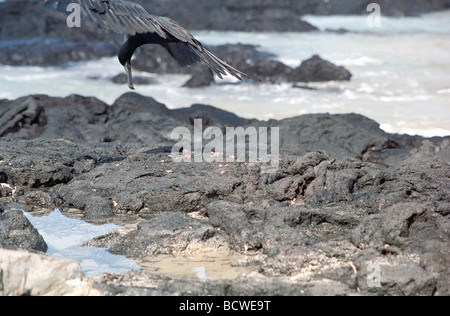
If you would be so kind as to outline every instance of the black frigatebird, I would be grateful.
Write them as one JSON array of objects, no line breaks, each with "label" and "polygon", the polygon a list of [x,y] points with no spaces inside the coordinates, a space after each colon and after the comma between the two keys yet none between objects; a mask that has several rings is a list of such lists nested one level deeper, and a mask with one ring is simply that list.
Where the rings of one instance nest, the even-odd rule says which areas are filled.
[{"label": "black frigatebird", "polygon": [[234,68],[208,50],[190,33],[170,18],[156,16],[149,13],[139,4],[124,0],[44,0],[44,6],[65,11],[70,3],[78,4],[83,14],[99,25],[103,29],[125,35],[125,40],[119,51],[118,56],[120,62],[124,67],[127,75],[129,88],[134,90],[132,76],[131,59],[136,49],[144,44],[161,44],[174,57],[181,66],[186,66],[202,62],[208,67],[210,71],[221,79],[228,73],[240,80],[244,77],[257,81],[258,80]]}]

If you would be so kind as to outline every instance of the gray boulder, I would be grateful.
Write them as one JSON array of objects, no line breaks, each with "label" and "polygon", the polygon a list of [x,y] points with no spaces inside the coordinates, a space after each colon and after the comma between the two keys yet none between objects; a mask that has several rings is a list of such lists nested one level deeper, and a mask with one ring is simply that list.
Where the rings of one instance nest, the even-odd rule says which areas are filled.
[{"label": "gray boulder", "polygon": [[35,251],[46,252],[48,247],[43,238],[39,233],[32,225],[25,216],[22,211],[9,211],[0,215],[0,248],[13,249],[33,250]]},{"label": "gray boulder", "polygon": [[21,251],[15,251],[0,249],[0,296],[66,296],[64,295],[76,296],[101,295],[102,293],[94,288],[86,279],[83,275],[80,264],[76,262],[67,260],[54,258],[49,256]]},{"label": "gray boulder", "polygon": [[293,71],[291,75],[290,80],[294,82],[313,82],[336,81],[349,81],[353,75],[347,70],[341,66],[337,66],[328,61],[324,60],[318,55],[314,55],[314,56],[307,60],[303,61],[301,65]]}]

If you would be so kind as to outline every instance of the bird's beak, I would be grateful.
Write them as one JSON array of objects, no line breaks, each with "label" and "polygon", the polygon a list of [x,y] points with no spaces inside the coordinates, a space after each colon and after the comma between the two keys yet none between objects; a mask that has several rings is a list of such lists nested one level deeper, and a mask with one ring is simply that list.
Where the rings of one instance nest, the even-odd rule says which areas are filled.
[{"label": "bird's beak", "polygon": [[134,85],[133,87],[132,75],[132,71],[131,64],[130,62],[126,62],[124,66],[127,76],[128,81],[128,85],[131,90],[135,90]]}]

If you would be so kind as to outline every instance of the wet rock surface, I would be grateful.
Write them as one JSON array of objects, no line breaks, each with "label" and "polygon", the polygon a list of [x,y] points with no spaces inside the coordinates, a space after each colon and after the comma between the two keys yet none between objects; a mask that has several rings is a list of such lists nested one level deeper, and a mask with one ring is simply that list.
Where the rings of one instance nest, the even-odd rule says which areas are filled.
[{"label": "wet rock surface", "polygon": [[0,63],[11,65],[37,65],[41,66],[56,65],[61,65],[71,62],[95,59],[101,56],[113,56],[117,54],[121,39],[118,35],[102,33],[95,24],[87,19],[83,19],[81,28],[67,28],[67,13],[44,9],[39,2],[20,1],[10,1],[0,4]]},{"label": "wet rock surface", "polygon": [[[104,295],[177,295],[182,294],[207,295],[449,295],[449,282],[450,144],[449,138],[425,138],[387,134],[375,122],[360,115],[306,115],[283,120],[266,122],[242,119],[235,115],[206,105],[194,105],[190,108],[173,110],[151,98],[130,93],[122,96],[110,106],[96,99],[77,96],[62,98],[31,96],[0,103],[0,119],[6,126],[0,139],[0,210],[7,210],[0,219],[0,244],[8,249],[14,240],[5,223],[10,216],[21,218],[12,208],[20,208],[31,212],[44,208],[77,209],[83,212],[87,221],[137,214],[141,222],[121,233],[115,232],[92,240],[89,244],[109,248],[111,252],[142,260],[167,256],[230,253],[247,259],[234,261],[233,266],[251,267],[251,271],[233,279],[208,279],[198,280],[155,277],[145,271],[97,277],[90,280]],[[170,136],[175,127],[184,126],[192,131],[197,118],[202,118],[204,127],[215,126],[222,130],[227,126],[280,127],[280,162],[275,173],[262,173],[264,163],[252,162],[177,163],[172,160],[171,149],[175,142]],[[13,236],[30,236],[34,234],[23,222],[16,230]]]},{"label": "wet rock surface", "polygon": [[[331,0],[327,1],[317,0],[298,1],[294,0],[249,0],[244,2],[235,0],[185,0],[183,6],[179,6],[177,0],[139,0],[136,1],[155,14],[172,17],[185,27],[196,30],[203,29],[249,31],[255,31],[298,32],[315,30],[314,26],[301,21],[300,17],[308,14],[321,15],[368,15],[367,7],[371,2],[367,0],[355,0],[347,1]],[[447,0],[439,0],[433,1],[421,0],[412,2],[404,0],[396,1],[381,0],[377,2],[380,6],[384,15],[395,16],[414,16],[429,12],[448,9],[450,5]],[[189,8],[195,8],[195,15]]]},{"label": "wet rock surface", "polygon": [[[180,25],[192,30],[201,30],[205,29],[216,30],[248,31],[252,32],[257,31],[290,32],[307,32],[317,30],[314,26],[300,19],[300,14],[292,10],[290,4],[285,1],[278,2],[274,1],[266,1],[262,2],[254,1],[245,2],[245,3],[232,0],[198,1],[189,0],[184,2],[182,7],[175,1],[169,1],[153,0],[151,1],[136,1],[155,14],[175,18]],[[196,8],[193,14],[192,8]]]},{"label": "wet rock surface", "polygon": [[349,81],[353,75],[347,70],[341,66],[337,66],[323,59],[319,55],[315,55],[307,60],[303,61],[301,65],[293,71],[291,76],[290,81],[297,82],[314,82],[331,81],[335,80],[340,81]]}]

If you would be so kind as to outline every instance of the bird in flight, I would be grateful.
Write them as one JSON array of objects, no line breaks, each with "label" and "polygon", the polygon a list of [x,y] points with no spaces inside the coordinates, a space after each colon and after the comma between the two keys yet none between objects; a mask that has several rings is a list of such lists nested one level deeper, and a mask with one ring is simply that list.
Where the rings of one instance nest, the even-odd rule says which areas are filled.
[{"label": "bird in flight", "polygon": [[258,80],[234,68],[208,50],[191,34],[170,18],[156,16],[149,13],[139,4],[124,0],[44,0],[44,6],[57,9],[65,12],[70,3],[79,4],[83,14],[99,25],[103,29],[125,35],[125,40],[118,53],[119,62],[124,66],[127,75],[129,88],[134,90],[132,75],[131,59],[136,49],[145,44],[160,44],[176,59],[180,66],[186,66],[202,62],[208,67],[210,71],[221,79],[228,73],[240,80],[244,77],[257,81]]}]

